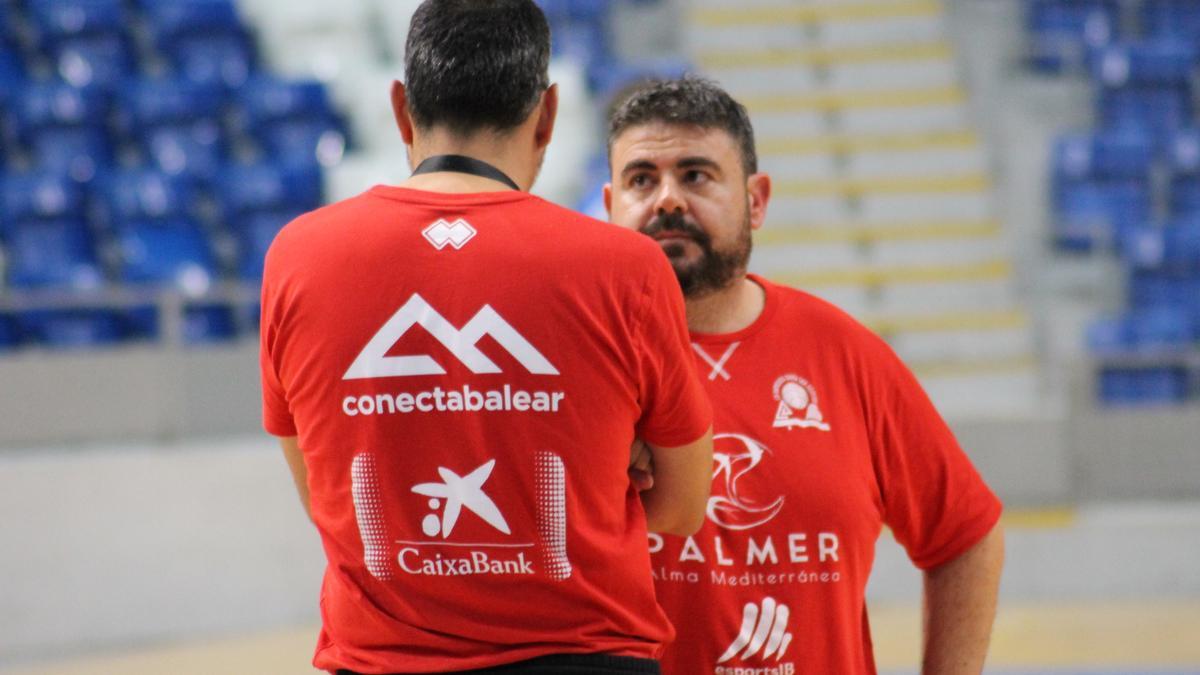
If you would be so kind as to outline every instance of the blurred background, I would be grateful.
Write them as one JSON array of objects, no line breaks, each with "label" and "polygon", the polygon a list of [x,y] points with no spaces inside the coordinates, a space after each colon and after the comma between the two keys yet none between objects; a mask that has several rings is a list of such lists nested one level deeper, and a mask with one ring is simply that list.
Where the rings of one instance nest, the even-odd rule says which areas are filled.
[{"label": "blurred background", "polygon": [[[1200,140],[1195,87],[1200,55],[1199,0],[544,0],[554,33],[552,76],[563,96],[556,136],[536,193],[603,218],[604,109],[615,91],[642,77],[701,72],[723,83],[752,110],[763,167],[776,181],[767,223],[756,239],[755,271],[835,301],[885,337],[919,376],[983,474],[1006,502],[1009,554],[989,673],[1200,673]],[[0,671],[15,673],[310,673],[323,556],[275,443],[259,430],[256,327],[263,254],[279,227],[299,213],[409,175],[387,97],[390,81],[399,76],[412,0],[0,0]],[[886,533],[869,593],[880,670],[912,674],[919,664],[919,577]]]}]

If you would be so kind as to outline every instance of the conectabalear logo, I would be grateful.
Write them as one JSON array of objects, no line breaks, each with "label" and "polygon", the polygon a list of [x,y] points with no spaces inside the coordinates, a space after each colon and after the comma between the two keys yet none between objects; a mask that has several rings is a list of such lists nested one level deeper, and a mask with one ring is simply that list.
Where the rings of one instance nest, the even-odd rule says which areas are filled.
[{"label": "conectabalear logo", "polygon": [[476,347],[483,337],[490,336],[530,373],[542,375],[558,375],[559,371],[544,356],[489,305],[485,305],[460,329],[456,328],[418,294],[414,294],[379,330],[355,359],[342,379],[347,380],[446,374],[445,369],[429,355],[386,356],[396,344],[413,326],[421,326],[472,372],[478,374],[501,373],[501,368]]}]

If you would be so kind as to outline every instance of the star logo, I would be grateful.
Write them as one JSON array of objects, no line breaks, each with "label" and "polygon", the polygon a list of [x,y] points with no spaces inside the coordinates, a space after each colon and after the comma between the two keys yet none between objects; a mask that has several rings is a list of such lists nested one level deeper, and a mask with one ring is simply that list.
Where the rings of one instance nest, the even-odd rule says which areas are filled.
[{"label": "star logo", "polygon": [[[426,516],[422,523],[423,532],[430,537],[440,534],[443,539],[448,538],[457,522],[463,508],[473,512],[494,528],[505,534],[511,534],[511,530],[496,504],[481,488],[490,476],[495,464],[495,459],[491,459],[463,477],[448,469],[440,466],[437,471],[443,482],[418,484],[412,488],[413,492],[430,497],[429,505],[435,512]],[[436,512],[442,505],[439,500],[445,500],[445,508],[440,517]]]}]

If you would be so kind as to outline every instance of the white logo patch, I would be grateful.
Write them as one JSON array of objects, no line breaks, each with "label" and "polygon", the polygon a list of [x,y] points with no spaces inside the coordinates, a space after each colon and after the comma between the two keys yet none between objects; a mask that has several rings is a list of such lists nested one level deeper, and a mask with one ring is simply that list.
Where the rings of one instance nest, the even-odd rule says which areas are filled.
[{"label": "white logo patch", "polygon": [[773,424],[774,428],[813,428],[828,432],[831,427],[825,422],[817,401],[816,390],[808,381],[794,374],[788,374],[777,379],[773,386],[775,400],[779,402]]},{"label": "white logo patch", "polygon": [[[438,467],[438,473],[444,482],[418,484],[411,489],[415,493],[431,497],[429,505],[435,512],[428,515],[422,522],[423,533],[431,537],[440,534],[443,539],[448,538],[464,507],[477,515],[494,528],[507,535],[512,533],[509,526],[495,503],[481,488],[490,475],[496,463],[493,458],[463,477],[444,467]],[[445,508],[440,518],[436,512],[442,505],[439,500],[445,500]]]},{"label": "white logo patch", "polygon": [[461,249],[478,233],[469,223],[462,219],[457,219],[452,223],[447,223],[444,219],[439,219],[422,231],[423,236],[438,250],[444,249],[448,245],[457,250]]},{"label": "white logo patch", "polygon": [[420,325],[442,344],[461,362],[476,374],[501,373],[501,369],[475,346],[485,336],[490,336],[532,374],[545,375],[558,375],[559,371],[531,344],[489,305],[485,305],[461,329],[457,329],[418,294],[414,294],[380,329],[357,357],[344,375],[343,380],[446,374],[444,368],[428,355],[387,356],[388,351],[415,325]]},{"label": "white logo patch", "polygon": [[712,368],[707,378],[711,381],[715,381],[718,376],[727,381],[731,379],[731,375],[726,371],[725,366],[736,350],[740,346],[740,342],[733,342],[728,346],[726,350],[719,359],[715,359],[711,356],[697,343],[692,343],[693,350]]},{"label": "white logo patch", "polygon": [[[783,507],[785,499],[782,495],[767,503],[761,503],[753,497],[742,493],[739,483],[741,478],[755,469],[770,452],[766,446],[747,436],[727,433],[714,435],[714,464],[712,494],[708,500],[706,512],[709,519],[720,527],[731,530],[747,530],[766,523],[775,517]],[[734,446],[733,452],[724,452],[730,444],[725,441],[731,441]]]},{"label": "white logo patch", "polygon": [[792,640],[792,634],[787,632],[790,615],[789,607],[779,604],[772,597],[765,597],[761,604],[761,609],[754,603],[748,603],[744,606],[743,621],[739,634],[719,659],[717,663],[724,663],[739,655],[742,660],[757,656],[761,650],[761,658],[765,660],[774,655],[776,662],[783,657]]}]

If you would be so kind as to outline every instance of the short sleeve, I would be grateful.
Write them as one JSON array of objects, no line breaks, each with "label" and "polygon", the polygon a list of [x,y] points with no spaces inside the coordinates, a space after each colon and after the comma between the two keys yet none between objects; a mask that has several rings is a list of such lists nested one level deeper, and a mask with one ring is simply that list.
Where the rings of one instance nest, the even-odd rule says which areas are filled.
[{"label": "short sleeve", "polygon": [[636,309],[640,317],[634,327],[634,344],[637,354],[640,400],[642,415],[637,426],[638,436],[650,444],[660,447],[679,447],[696,441],[708,431],[712,424],[711,404],[695,370],[695,362],[691,352],[682,294],[668,260],[655,250],[653,272],[649,277],[642,295],[643,306]]},{"label": "short sleeve", "polygon": [[918,569],[929,569],[950,561],[980,541],[996,525],[1002,510],[1001,502],[987,486],[912,373],[886,345],[878,341],[878,367],[871,369],[868,405],[875,406],[868,414],[872,446],[884,507],[884,520]]},{"label": "short sleeve", "polygon": [[263,401],[263,422],[265,430],[272,435],[280,437],[297,436],[297,430],[278,368],[279,317],[281,313],[276,294],[271,291],[269,272],[265,275],[262,294],[260,326],[260,370]]}]

